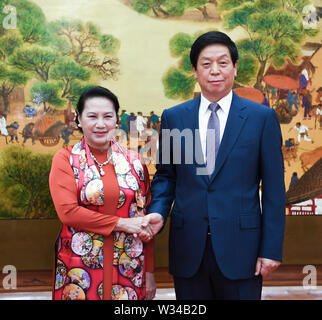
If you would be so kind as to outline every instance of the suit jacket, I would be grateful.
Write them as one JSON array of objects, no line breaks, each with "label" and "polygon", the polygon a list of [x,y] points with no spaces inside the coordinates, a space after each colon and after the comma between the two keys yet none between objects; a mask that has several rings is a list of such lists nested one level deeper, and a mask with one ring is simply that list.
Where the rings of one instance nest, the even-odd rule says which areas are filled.
[{"label": "suit jacket", "polygon": [[[213,250],[222,273],[229,279],[246,279],[254,276],[256,262],[258,257],[268,258],[281,261],[283,244],[285,217],[284,163],[281,149],[282,143],[281,131],[275,111],[257,103],[240,97],[233,93],[232,103],[216,160],[215,170],[212,176],[197,174],[197,169],[202,167],[200,138],[196,130],[199,126],[198,115],[200,97],[163,111],[161,119],[161,128],[159,144],[159,164],[151,186],[152,198],[148,211],[161,213],[165,221],[172,208],[169,241],[169,272],[178,277],[191,277],[198,271],[203,255],[206,242],[208,226],[210,227]],[[169,130],[183,132],[187,139],[181,139],[180,143],[169,137]],[[185,143],[190,139],[189,131],[193,133],[193,148]],[[193,150],[193,159],[191,162],[191,150]],[[170,162],[167,156],[170,152]]]}]

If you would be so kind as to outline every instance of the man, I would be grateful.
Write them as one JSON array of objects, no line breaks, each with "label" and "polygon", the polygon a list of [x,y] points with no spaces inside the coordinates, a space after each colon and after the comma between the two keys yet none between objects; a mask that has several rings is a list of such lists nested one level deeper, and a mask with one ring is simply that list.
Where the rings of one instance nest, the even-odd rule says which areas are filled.
[{"label": "man", "polygon": [[[279,266],[282,256],[285,215],[285,194],[281,132],[275,111],[262,105],[239,97],[231,91],[237,74],[238,54],[236,46],[226,34],[219,32],[208,32],[197,39],[192,46],[190,56],[193,71],[201,89],[201,96],[164,111],[161,118],[161,129],[159,145],[159,163],[151,186],[152,196],[149,212],[162,214],[164,224],[173,203],[170,227],[169,269],[174,278],[175,289],[177,299],[261,299],[262,277],[267,275]],[[187,128],[193,133],[193,142],[194,160],[189,162],[189,154],[185,141],[175,145],[174,139],[169,138],[169,132],[185,132],[188,138]],[[262,188],[261,203],[259,195],[260,183]]]}]

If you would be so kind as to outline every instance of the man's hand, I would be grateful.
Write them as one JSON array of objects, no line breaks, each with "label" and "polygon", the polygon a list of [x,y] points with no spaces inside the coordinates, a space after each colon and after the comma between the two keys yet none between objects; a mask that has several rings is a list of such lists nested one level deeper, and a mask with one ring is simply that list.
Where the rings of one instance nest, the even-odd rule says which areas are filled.
[{"label": "man's hand", "polygon": [[257,276],[261,274],[264,277],[268,275],[273,271],[278,268],[281,263],[280,261],[264,258],[258,258],[257,261],[256,265],[255,276]]},{"label": "man's hand", "polygon": [[145,218],[145,224],[146,226],[142,228],[143,230],[138,235],[141,240],[145,242],[147,242],[151,240],[155,234],[157,234],[162,227],[163,225],[163,217],[158,213],[152,213],[143,217],[144,220]]},{"label": "man's hand", "polygon": [[159,232],[162,227],[164,222],[163,219],[162,215],[158,213],[152,213],[145,216],[147,218],[149,222],[149,226],[154,235],[155,235]]}]

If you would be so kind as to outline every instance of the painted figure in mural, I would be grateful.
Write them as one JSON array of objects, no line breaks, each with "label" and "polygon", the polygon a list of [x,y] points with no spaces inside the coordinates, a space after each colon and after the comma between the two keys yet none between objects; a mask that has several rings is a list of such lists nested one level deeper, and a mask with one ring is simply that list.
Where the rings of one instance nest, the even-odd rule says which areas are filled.
[{"label": "painted figure in mural", "polygon": [[0,113],[0,131],[1,135],[8,136],[7,126],[5,114],[1,112]]},{"label": "painted figure in mural", "polygon": [[304,68],[299,76],[300,93],[304,90],[302,89],[306,89],[308,85],[310,78],[309,80],[309,75],[307,70]]},{"label": "painted figure in mural", "polygon": [[82,93],[77,105],[76,123],[84,136],[78,143],[58,151],[53,159],[49,180],[51,194],[58,216],[63,224],[56,248],[56,271],[55,286],[52,299],[152,299],[156,291],[153,269],[154,265],[153,255],[154,245],[152,239],[154,227],[162,223],[158,215],[146,215],[146,209],[150,201],[149,175],[146,167],[137,153],[121,147],[113,138],[118,118],[119,103],[117,97],[104,87],[91,87]]},{"label": "painted figure in mural", "polygon": [[304,141],[306,141],[314,143],[314,141],[312,139],[308,138],[308,134],[309,128],[301,123],[302,122],[297,122],[295,126],[289,129],[290,132],[293,129],[297,131],[298,133],[297,140],[299,144],[301,142],[301,138],[303,138]]},{"label": "painted figure in mural", "polygon": [[[201,89],[201,95],[194,99],[163,111],[161,118],[161,128],[159,144],[159,164],[151,186],[152,198],[148,212],[161,214],[165,223],[173,203],[170,226],[170,254],[169,269],[174,278],[176,299],[261,299],[262,277],[269,274],[279,266],[282,259],[283,238],[285,219],[285,194],[281,131],[275,110],[238,96],[232,90],[234,80],[237,74],[238,52],[234,43],[225,33],[214,31],[202,35],[192,44],[190,58],[195,77]],[[185,143],[175,143],[173,138],[169,137],[169,130],[182,132],[191,129],[193,140],[190,146]],[[186,162],[187,147],[193,148],[194,160]],[[259,192],[259,184],[262,183],[262,196],[260,201]]]},{"label": "painted figure in mural", "polygon": [[29,138],[30,140],[31,138],[33,146],[35,143],[35,137],[33,131],[35,124],[31,122],[32,123],[28,123],[24,128],[22,132],[22,135],[24,139],[23,142],[24,145]]},{"label": "painted figure in mural", "polygon": [[23,110],[27,118],[30,118],[36,116],[36,111],[33,106],[29,105],[26,105]]},{"label": "painted figure in mural", "polygon": [[317,104],[315,112],[315,128],[318,121],[319,125],[319,128],[322,129],[322,87],[320,87],[317,91],[317,93],[316,100],[315,100]]},{"label": "painted figure in mural", "polygon": [[124,131],[125,133],[126,131],[126,137],[128,140],[129,126],[129,122],[128,117],[129,119],[130,114],[124,110],[123,109],[121,114],[120,121],[121,119],[120,124],[121,124],[120,129]]},{"label": "painted figure in mural", "polygon": [[19,127],[19,125],[17,121],[15,121],[8,126],[7,127],[8,134],[10,137],[11,138],[10,141],[12,144],[14,141],[14,139],[17,143],[19,142],[18,139],[17,131]]},{"label": "painted figure in mural", "polygon": [[267,98],[265,93],[263,94],[264,98],[262,104],[268,107],[270,107],[270,104],[268,99]]},{"label": "painted figure in mural", "polygon": [[147,120],[143,116],[142,112],[138,112],[136,119],[136,127],[139,134],[139,137],[142,137],[142,135],[145,129],[147,124]]},{"label": "painted figure in mural", "polygon": [[155,111],[151,111],[150,114],[150,116],[148,120],[148,127],[153,129],[158,130],[158,127],[160,122],[159,117],[153,112]]},{"label": "painted figure in mural", "polygon": [[292,150],[294,148],[295,144],[295,142],[293,138],[288,138],[290,139],[285,140],[285,146],[288,150]]},{"label": "painted figure in mural", "polygon": [[290,186],[289,184],[289,189],[291,189],[299,180],[298,175],[297,177],[297,172],[293,172],[291,179]]},{"label": "painted figure in mural", "polygon": [[295,91],[293,92],[289,92],[287,96],[287,100],[289,104],[290,111],[292,111],[292,108],[294,104],[295,109],[298,110],[298,105],[297,105],[299,101],[299,98],[296,92]]},{"label": "painted figure in mural", "polygon": [[64,141],[63,147],[67,147],[70,141],[70,136],[73,135],[74,129],[73,127],[69,125],[70,126],[65,125],[61,130],[61,136]]},{"label": "painted figure in mural", "polygon": [[310,120],[311,118],[311,113],[310,115],[311,105],[310,96],[304,95],[306,94],[301,93],[300,96],[300,101],[302,102],[302,106],[304,109],[304,120],[306,120],[307,116]]},{"label": "painted figure in mural", "polygon": [[136,137],[137,135],[136,121],[136,117],[134,113],[135,112],[131,112],[129,117],[128,118],[129,128],[129,132],[132,137]]}]

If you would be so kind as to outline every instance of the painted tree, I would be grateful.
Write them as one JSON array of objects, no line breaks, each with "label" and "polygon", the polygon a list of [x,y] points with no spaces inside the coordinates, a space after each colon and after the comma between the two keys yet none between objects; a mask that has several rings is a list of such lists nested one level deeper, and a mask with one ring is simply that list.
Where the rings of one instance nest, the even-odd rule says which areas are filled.
[{"label": "painted tree", "polygon": [[192,95],[195,84],[195,79],[192,71],[190,62],[189,57],[190,49],[193,42],[197,36],[191,36],[185,33],[178,33],[171,38],[169,44],[170,52],[172,56],[179,59],[178,63],[176,67],[171,67],[165,74],[162,79],[163,84],[166,96],[173,99],[187,99]]},{"label": "painted tree", "polygon": [[90,68],[98,73],[103,79],[116,78],[119,72],[119,60],[115,55],[120,47],[120,43],[113,35],[107,34],[101,34],[98,28],[92,23],[84,23],[80,21],[70,21],[65,19],[61,19],[50,24],[50,30],[55,37],[52,43],[62,55],[66,55],[74,59],[74,61],[84,67]]},{"label": "painted tree", "polygon": [[283,66],[288,56],[294,63],[301,52],[301,48],[307,36],[313,36],[317,34],[317,30],[305,28],[303,25],[303,8],[312,1],[308,0],[237,0],[218,0],[224,23],[225,28],[232,30],[238,27],[243,28],[249,37],[236,42],[241,53],[249,59],[253,58],[254,67],[256,72],[255,88],[262,89],[262,83],[265,72],[271,63],[275,67],[279,67]]},{"label": "painted tree", "polygon": [[[43,102],[45,112],[49,104],[57,108],[63,108],[62,102],[74,102],[79,95],[81,89],[87,86],[86,82],[92,77],[97,77],[105,79],[111,78],[116,79],[119,72],[119,62],[116,55],[121,43],[111,34],[102,34],[97,26],[91,22],[86,23],[78,21],[69,21],[62,19],[49,24],[46,20],[45,16],[40,7],[28,0],[0,0],[0,9],[8,4],[15,8],[17,25],[16,32],[20,37],[20,42],[11,50],[10,43],[5,39],[7,31],[0,28],[0,63],[5,63],[1,68],[0,80],[5,79],[0,94],[6,95],[12,91],[15,85],[24,85],[27,81],[26,74],[30,80],[38,80],[31,89],[32,97]],[[5,14],[0,10],[0,17],[4,18]],[[9,76],[8,72],[12,69],[14,73]],[[1,40],[4,45],[1,47]]]},{"label": "painted tree", "polygon": [[20,35],[15,30],[11,30],[5,32],[0,38],[0,96],[2,97],[3,103],[0,104],[0,110],[6,113],[10,112],[10,108],[9,97],[10,93],[17,87],[27,84],[28,78],[25,72],[21,72],[16,68],[9,63],[9,57],[15,52],[16,48],[19,48],[22,44],[22,39]]},{"label": "painted tree", "polygon": [[77,87],[77,83],[81,83],[81,81],[88,81],[91,75],[91,70],[78,64],[71,59],[67,57],[66,59],[59,61],[54,67],[51,72],[51,78],[55,80],[63,86],[61,97],[70,100],[74,100],[75,96],[75,88]]},{"label": "painted tree", "polygon": [[8,3],[16,8],[17,18],[17,26],[22,36],[25,43],[36,44],[44,44],[44,45],[48,43],[50,34],[49,34],[47,25],[46,18],[40,7],[33,3],[29,1],[23,0],[9,0]]},{"label": "painted tree", "polygon": [[210,3],[216,4],[216,0],[156,0],[132,0],[132,6],[137,12],[145,14],[152,14],[157,17],[164,16],[181,16],[186,11],[190,9],[196,9],[200,11],[203,15],[204,19],[209,19],[210,17],[208,14],[206,5]]},{"label": "painted tree", "polygon": [[[20,52],[25,52],[24,44],[33,44],[36,42],[43,44],[48,41],[48,33],[46,30],[45,18],[39,7],[29,1],[21,0],[6,0],[4,1],[0,1],[0,15],[1,21],[5,21],[6,18],[14,19],[17,24],[17,28],[13,29],[0,28],[0,62],[1,66],[0,79],[0,95],[3,99],[3,103],[0,108],[7,113],[10,112],[9,97],[10,93],[17,87],[23,87],[32,76],[28,71],[31,71],[22,68],[20,63],[13,63],[13,58]],[[10,13],[10,9],[6,14],[5,6],[15,10]],[[39,76],[43,77],[45,76],[42,72]],[[24,59],[31,58],[24,55]],[[15,16],[10,18],[14,12]],[[27,50],[27,55],[31,52]]]},{"label": "painted tree", "polygon": [[46,82],[49,80],[49,76],[50,70],[60,58],[59,54],[50,48],[42,47],[36,45],[31,47],[25,47],[18,49],[15,53],[10,59],[10,63],[18,69],[24,72],[28,72],[41,81]]},{"label": "painted tree", "polygon": [[37,82],[31,89],[31,95],[33,102],[35,102],[38,106],[41,102],[42,103],[44,107],[44,112],[48,112],[48,108],[47,104],[48,104],[55,107],[56,108],[64,107],[65,103],[65,99],[64,101],[60,96],[60,94],[62,87],[59,83],[55,82]]}]

